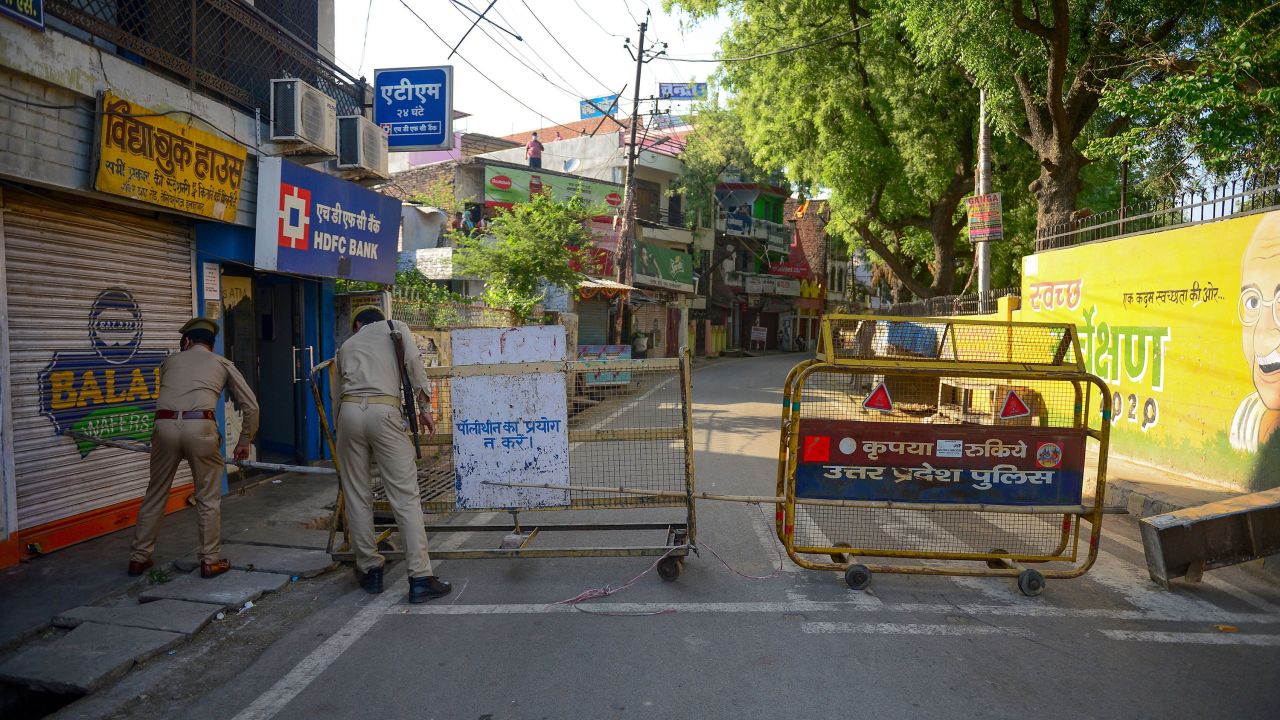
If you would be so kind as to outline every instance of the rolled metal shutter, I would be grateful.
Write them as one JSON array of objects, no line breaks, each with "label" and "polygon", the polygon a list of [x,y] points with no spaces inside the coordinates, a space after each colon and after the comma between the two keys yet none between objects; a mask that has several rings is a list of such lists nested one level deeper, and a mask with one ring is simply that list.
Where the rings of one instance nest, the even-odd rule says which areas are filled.
[{"label": "rolled metal shutter", "polygon": [[577,303],[576,310],[579,316],[578,341],[579,345],[607,345],[609,325],[609,304],[603,300],[585,300]]},{"label": "rolled metal shutter", "polygon": [[[87,413],[99,402],[119,402],[131,392],[124,373],[177,348],[178,330],[192,314],[192,226],[83,205],[79,200],[48,201],[24,194],[6,193],[4,228],[9,316],[18,529],[23,530],[142,497],[148,482],[148,455],[101,446],[83,455],[74,440],[59,434],[54,406],[71,407],[72,396]],[[131,299],[140,315],[129,316],[126,307],[124,319],[90,315],[96,303],[106,290],[124,291],[107,295],[123,308]],[[59,388],[54,401],[42,404],[41,376],[54,370],[57,356],[63,379],[75,377],[79,385]],[[154,375],[141,374],[145,385],[135,386],[129,399],[133,406],[154,410]],[[106,371],[131,348],[136,352],[112,371],[112,384],[106,385]],[[173,486],[191,483],[189,471],[183,462]],[[91,370],[96,388],[81,382]],[[136,330],[129,317],[139,317]]]}]

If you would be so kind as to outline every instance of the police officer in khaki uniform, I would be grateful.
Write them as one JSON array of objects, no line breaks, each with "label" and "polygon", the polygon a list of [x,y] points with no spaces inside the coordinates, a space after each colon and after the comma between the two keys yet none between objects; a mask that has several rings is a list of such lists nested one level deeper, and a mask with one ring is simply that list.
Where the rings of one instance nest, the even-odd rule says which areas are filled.
[{"label": "police officer in khaki uniform", "polygon": [[419,603],[449,594],[450,584],[434,576],[428,550],[414,450],[401,407],[401,373],[392,336],[392,326],[403,340],[404,369],[419,401],[419,424],[434,434],[434,424],[430,416],[427,380],[419,351],[406,323],[386,320],[378,308],[365,308],[358,313],[353,323],[355,334],[341,345],[336,361],[339,377],[337,420],[337,450],[342,488],[346,501],[346,517],[356,558],[356,574],[362,588],[373,594],[382,592],[384,558],[377,550],[373,525],[371,461],[376,461],[386,495],[391,505],[403,543],[410,582],[410,602]]},{"label": "police officer in khaki uniform", "polygon": [[151,442],[150,480],[137,520],[128,571],[131,576],[140,575],[154,564],[151,557],[172,483],[180,461],[186,459],[193,477],[200,539],[200,573],[202,578],[211,578],[230,570],[230,562],[220,557],[220,497],[224,463],[222,440],[216,422],[215,409],[225,388],[243,415],[242,430],[233,455],[238,460],[248,459],[251,441],[258,428],[259,406],[244,378],[231,361],[212,352],[218,324],[208,318],[194,318],[181,328],[181,352],[169,356],[162,362],[159,393]]}]

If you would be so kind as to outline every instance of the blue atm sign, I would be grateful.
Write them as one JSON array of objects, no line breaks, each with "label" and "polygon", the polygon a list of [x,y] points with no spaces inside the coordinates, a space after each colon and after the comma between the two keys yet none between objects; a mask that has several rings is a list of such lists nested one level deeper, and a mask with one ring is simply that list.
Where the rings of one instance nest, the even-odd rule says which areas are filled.
[{"label": "blue atm sign", "polygon": [[448,150],[453,146],[452,116],[453,98],[453,79],[452,66],[405,68],[375,70],[374,83],[374,121],[388,134],[388,147],[390,151]]}]

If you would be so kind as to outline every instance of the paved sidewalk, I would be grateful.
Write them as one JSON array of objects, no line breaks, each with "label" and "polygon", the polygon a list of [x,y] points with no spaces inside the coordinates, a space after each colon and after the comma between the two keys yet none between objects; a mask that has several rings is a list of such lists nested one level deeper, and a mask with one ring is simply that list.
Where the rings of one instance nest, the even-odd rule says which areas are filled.
[{"label": "paved sidewalk", "polygon": [[188,507],[164,518],[151,572],[132,579],[125,571],[133,529],[125,529],[28,562],[0,573],[0,716],[38,717],[114,683],[136,666],[162,654],[174,655],[207,626],[253,607],[263,596],[324,573],[336,565],[322,548],[328,533],[320,528],[336,493],[332,477],[287,474],[234,487],[222,504],[223,556],[230,559],[234,569],[213,579],[200,578],[191,560],[196,539],[195,509]]}]

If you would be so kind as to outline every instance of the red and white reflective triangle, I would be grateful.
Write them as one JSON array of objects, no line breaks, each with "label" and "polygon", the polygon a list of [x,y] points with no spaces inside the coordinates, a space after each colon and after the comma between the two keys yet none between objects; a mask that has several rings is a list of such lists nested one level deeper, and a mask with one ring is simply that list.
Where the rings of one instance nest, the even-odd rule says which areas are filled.
[{"label": "red and white reflective triangle", "polygon": [[882,412],[891,412],[893,409],[893,403],[887,388],[882,381],[876,387],[867,397],[864,401],[863,405],[864,409]]},{"label": "red and white reflective triangle", "polygon": [[1029,406],[1017,395],[1015,391],[1010,390],[1007,394],[1001,410],[999,417],[1005,420],[1029,416],[1031,413]]}]

